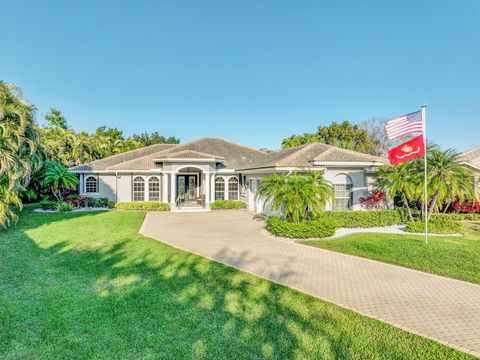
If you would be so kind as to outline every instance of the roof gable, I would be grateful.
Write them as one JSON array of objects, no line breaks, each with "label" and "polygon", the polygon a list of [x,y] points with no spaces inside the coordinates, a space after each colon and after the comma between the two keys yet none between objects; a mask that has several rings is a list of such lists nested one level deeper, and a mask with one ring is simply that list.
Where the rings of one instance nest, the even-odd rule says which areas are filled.
[{"label": "roof gable", "polygon": [[460,159],[463,161],[476,166],[480,165],[480,147],[478,147],[473,149],[462,154],[461,153]]}]

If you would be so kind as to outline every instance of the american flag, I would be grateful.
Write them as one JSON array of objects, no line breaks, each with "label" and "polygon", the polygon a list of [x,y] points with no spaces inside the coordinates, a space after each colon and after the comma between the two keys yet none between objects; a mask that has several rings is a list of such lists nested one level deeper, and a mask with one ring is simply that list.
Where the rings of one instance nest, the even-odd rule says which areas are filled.
[{"label": "american flag", "polygon": [[398,117],[388,120],[386,124],[387,135],[390,140],[395,139],[413,133],[420,132],[424,131],[423,125],[422,110]]}]

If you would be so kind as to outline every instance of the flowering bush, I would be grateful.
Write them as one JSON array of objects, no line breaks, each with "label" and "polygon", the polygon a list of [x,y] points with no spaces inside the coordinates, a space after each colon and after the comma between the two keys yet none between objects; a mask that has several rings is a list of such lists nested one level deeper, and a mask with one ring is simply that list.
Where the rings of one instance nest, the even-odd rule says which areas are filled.
[{"label": "flowering bush", "polygon": [[363,208],[371,210],[381,210],[385,208],[386,198],[385,192],[378,191],[376,192],[372,192],[369,196],[365,197],[362,197],[359,199],[361,204]]},{"label": "flowering bush", "polygon": [[453,202],[451,205],[450,209],[453,209],[454,212],[463,213],[480,213],[480,202],[476,202],[467,200],[468,201],[461,202],[457,200],[457,201]]}]

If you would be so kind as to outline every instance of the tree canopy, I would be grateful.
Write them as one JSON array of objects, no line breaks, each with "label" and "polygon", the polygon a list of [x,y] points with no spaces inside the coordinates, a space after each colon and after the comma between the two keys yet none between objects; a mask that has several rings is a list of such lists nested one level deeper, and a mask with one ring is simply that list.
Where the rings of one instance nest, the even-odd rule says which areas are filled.
[{"label": "tree canopy", "polygon": [[314,142],[318,142],[347,149],[380,156],[378,148],[379,148],[378,140],[370,135],[368,131],[357,124],[353,124],[348,121],[344,121],[341,123],[334,122],[327,126],[319,126],[316,133],[306,133],[302,135],[293,135],[287,138],[282,141],[282,147],[285,148],[293,147]]},{"label": "tree canopy", "polygon": [[21,208],[22,204],[19,197],[19,192],[24,189],[28,184],[32,170],[37,166],[37,158],[35,154],[37,150],[39,139],[37,126],[34,120],[35,108],[23,99],[22,93],[19,88],[13,85],[0,81],[0,202],[0,225],[4,227],[17,218],[15,207]]}]

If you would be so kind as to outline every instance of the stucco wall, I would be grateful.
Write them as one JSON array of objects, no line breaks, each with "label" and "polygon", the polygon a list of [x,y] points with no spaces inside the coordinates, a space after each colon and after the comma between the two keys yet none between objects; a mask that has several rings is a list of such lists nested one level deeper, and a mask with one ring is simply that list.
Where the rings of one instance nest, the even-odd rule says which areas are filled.
[{"label": "stucco wall", "polygon": [[[353,193],[353,197],[352,210],[362,210],[359,199],[367,194],[367,184],[364,170],[361,168],[327,168],[324,175],[325,179],[333,184],[337,183],[343,183],[338,180],[342,174],[347,175],[351,180],[353,187],[352,191]],[[326,210],[332,210],[333,206],[331,202],[327,206]]]},{"label": "stucco wall", "polygon": [[[105,197],[112,201],[121,202],[132,202],[132,181],[135,176],[142,176],[145,180],[145,192],[146,196],[145,200],[148,201],[148,179],[152,176],[158,176],[160,180],[160,199],[162,195],[162,176],[159,174],[145,173],[139,174],[121,173],[117,175],[113,174],[100,174],[102,175],[91,174],[98,177],[99,185],[99,192],[94,194],[92,193],[83,193],[83,195],[96,198]],[[84,179],[89,175],[89,174],[85,174]]]},{"label": "stucco wall", "polygon": [[[371,180],[367,180],[367,177],[363,168],[327,168],[324,172],[325,179],[333,184],[338,183],[338,175],[346,175],[350,178],[352,183],[353,199],[352,210],[361,210],[360,198],[365,196],[368,192],[369,183],[371,184]],[[270,173],[261,173],[257,174],[247,174],[247,181],[249,185],[247,190],[248,210],[267,215],[280,215],[279,211],[273,211],[269,203],[265,203],[260,199],[255,199],[256,188],[259,180],[264,177],[270,175]],[[332,210],[333,206],[331,201],[327,205],[326,210]]]}]

